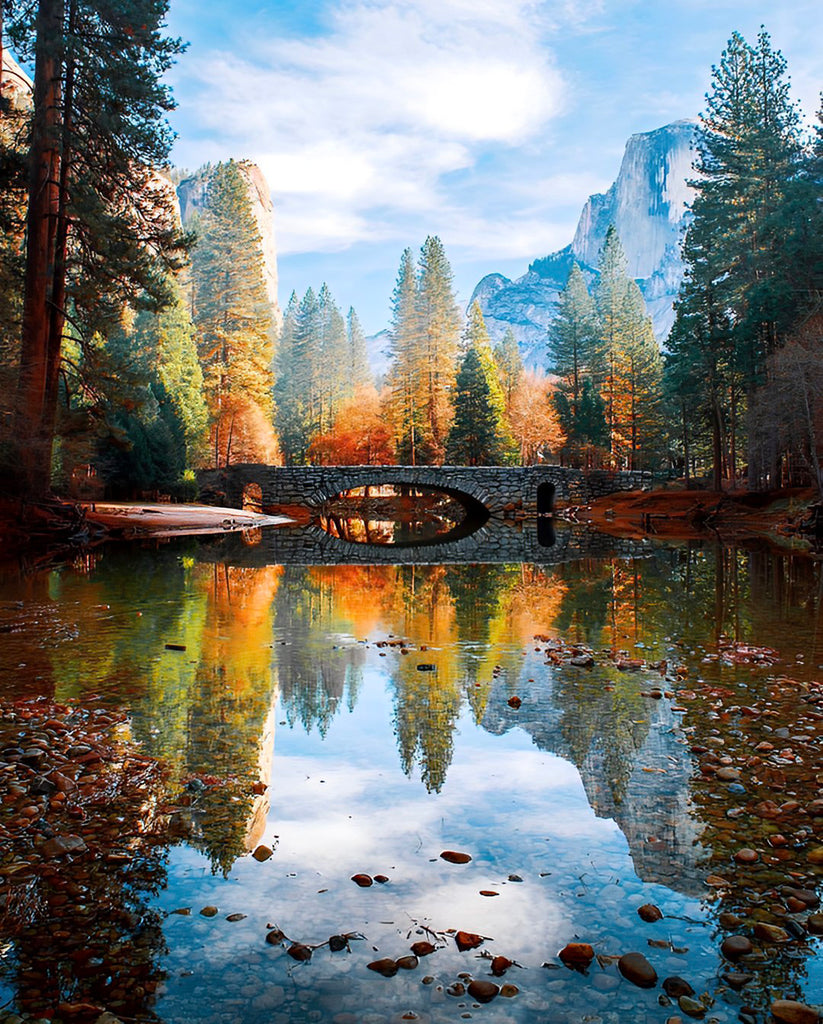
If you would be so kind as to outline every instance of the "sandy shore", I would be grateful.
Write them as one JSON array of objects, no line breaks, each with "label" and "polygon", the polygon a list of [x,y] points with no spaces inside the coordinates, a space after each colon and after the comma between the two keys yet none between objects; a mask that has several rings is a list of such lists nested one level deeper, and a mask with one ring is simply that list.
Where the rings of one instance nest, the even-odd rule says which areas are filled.
[{"label": "sandy shore", "polygon": [[98,523],[111,532],[126,535],[170,536],[217,533],[266,527],[273,527],[291,524],[293,520],[283,515],[266,515],[247,510],[195,504],[108,502],[85,502],[81,505],[86,511],[86,520],[91,523]]}]

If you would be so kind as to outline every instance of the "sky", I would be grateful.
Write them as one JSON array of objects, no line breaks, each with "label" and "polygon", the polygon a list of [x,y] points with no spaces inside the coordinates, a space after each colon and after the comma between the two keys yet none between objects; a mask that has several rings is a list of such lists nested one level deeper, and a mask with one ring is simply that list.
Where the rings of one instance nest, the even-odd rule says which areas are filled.
[{"label": "sky", "polygon": [[210,160],[249,159],[261,166],[273,193],[282,303],[326,281],[343,312],[353,305],[369,334],[388,326],[391,294],[404,248],[418,252],[428,234],[441,236],[452,267],[458,298],[465,305],[478,281],[491,271],[518,278],[531,261],[569,244],[586,197],[606,190],[616,177],[627,138],[679,119],[698,117],[711,82],[711,69],[734,30],[753,43],[762,24],[787,60],[794,95],[809,120],[816,112],[823,83],[823,5],[814,0],[443,0],[171,0],[167,30],[190,44],[169,76],[178,106],[169,119],[177,133],[173,163],[192,170]]}]

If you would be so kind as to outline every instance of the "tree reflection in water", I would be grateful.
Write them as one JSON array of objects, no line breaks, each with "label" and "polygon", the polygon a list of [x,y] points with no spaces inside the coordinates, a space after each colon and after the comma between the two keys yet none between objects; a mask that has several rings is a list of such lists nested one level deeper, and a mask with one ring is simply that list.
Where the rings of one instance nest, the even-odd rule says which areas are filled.
[{"label": "tree reflection in water", "polygon": [[[751,548],[689,545],[656,551],[649,559],[591,559],[554,566],[299,566],[248,568],[224,564],[218,544],[144,553],[108,553],[97,564],[53,575],[47,588],[28,586],[31,601],[21,613],[3,605],[0,616],[20,615],[25,631],[8,630],[9,664],[31,664],[31,675],[16,673],[15,686],[83,700],[94,690],[106,706],[129,705],[132,730],[144,753],[169,763],[168,788],[189,841],[223,874],[258,838],[268,804],[256,787],[269,781],[276,696],[287,725],[328,737],[340,712],[356,709],[368,672],[386,681],[401,769],[432,794],[445,792],[461,719],[495,735],[517,730],[576,766],[594,813],[619,822],[639,878],[709,900],[708,910],[721,938],[736,931],[752,937],[755,953],[737,969],[756,978],[738,997],[726,982],[724,999],[766,1006],[769,992],[800,995],[812,943],[805,923],[814,908],[788,890],[816,890],[820,871],[806,856],[817,841],[818,744],[823,703],[815,678],[820,649],[821,573],[819,563]],[[161,973],[162,940],[152,898],[165,879],[163,847],[150,838],[126,860],[78,860],[37,876],[30,886],[32,924],[15,930],[10,970],[27,1009],[43,1014],[57,999],[108,1005],[131,1017],[145,1011]],[[125,835],[141,821],[168,829],[162,796],[148,810],[142,797],[126,795],[116,811]],[[780,664],[735,662],[738,642],[779,650]],[[572,650],[591,650],[593,666],[571,665]],[[741,791],[719,774],[721,767],[739,771]],[[742,847],[757,851],[752,866],[734,860]],[[783,929],[786,938],[770,943],[764,924]],[[18,903],[6,905],[7,935]]]}]

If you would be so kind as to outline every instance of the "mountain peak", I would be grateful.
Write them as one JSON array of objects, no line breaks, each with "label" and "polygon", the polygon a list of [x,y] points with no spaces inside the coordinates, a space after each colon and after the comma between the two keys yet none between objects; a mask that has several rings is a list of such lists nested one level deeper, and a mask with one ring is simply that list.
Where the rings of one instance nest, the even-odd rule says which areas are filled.
[{"label": "mountain peak", "polygon": [[509,326],[514,331],[528,366],[544,369],[547,330],[555,312],[558,294],[564,287],[573,262],[578,262],[590,280],[595,276],[600,252],[609,226],[614,224],[626,254],[629,274],[637,280],[643,292],[658,340],[665,341],[674,319],[673,306],[683,275],[680,244],[694,192],[688,182],[692,175],[698,121],[682,119],[653,130],[632,135],[627,142],[618,177],[606,193],[591,195],[584,205],[573,240],[567,247],[530,263],[528,273],[513,282],[498,274],[488,274],[477,286],[470,300],[479,302],[493,340],[498,340]]}]

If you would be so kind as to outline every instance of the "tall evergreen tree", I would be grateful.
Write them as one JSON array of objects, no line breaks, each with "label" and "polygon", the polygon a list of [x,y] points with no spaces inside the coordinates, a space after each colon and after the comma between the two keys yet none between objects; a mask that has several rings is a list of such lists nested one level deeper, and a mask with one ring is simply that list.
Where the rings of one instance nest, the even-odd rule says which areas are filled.
[{"label": "tall evergreen tree", "polygon": [[317,405],[313,418],[316,432],[324,433],[330,430],[340,404],[354,393],[349,372],[349,346],[345,321],[331,294],[328,286],[324,281],[318,294],[318,313],[316,334],[312,341],[309,353]]},{"label": "tall evergreen tree", "polygon": [[452,272],[441,241],[437,236],[428,236],[421,250],[419,264],[417,312],[419,331],[419,356],[421,363],[419,373],[423,411],[418,449],[422,462],[439,463],[443,460],[447,435],[453,414],[451,392],[455,379],[455,367],[458,351],[461,319],[452,284]]},{"label": "tall evergreen tree", "polygon": [[271,372],[274,328],[271,305],[266,290],[259,236],[244,178],[233,160],[216,166],[208,172],[204,209],[192,223],[199,237],[192,257],[192,304],[212,424],[212,447],[215,464],[230,464],[236,437],[245,436],[244,457],[249,457],[249,444],[254,449],[252,434],[257,436],[260,460],[268,458],[273,448]]},{"label": "tall evergreen tree", "polygon": [[[761,29],[754,47],[735,32],[713,71],[712,87],[701,122],[693,219],[686,241],[687,275],[681,295],[675,334],[680,350],[676,364],[679,376],[688,376],[688,355],[683,340],[688,324],[701,326],[701,344],[694,347],[695,366],[692,376],[699,376],[702,368],[709,370],[709,401],[704,404],[712,435],[713,478],[717,487],[724,475],[734,476],[743,403],[762,380],[765,363],[797,315],[797,245],[787,244],[818,204],[797,204],[802,152],[799,133],[799,113],[790,98],[785,59],[771,47],[769,35]],[[750,484],[773,478],[777,449],[772,445],[770,451],[748,451]]]},{"label": "tall evergreen tree", "polygon": [[505,398],[507,411],[510,409],[513,396],[523,375],[524,365],[518,344],[511,327],[507,327],[499,344],[494,348],[493,352]]},{"label": "tall evergreen tree", "polygon": [[310,286],[299,303],[293,292],[284,314],[276,362],[275,396],[277,407],[277,423],[281,446],[288,462],[292,464],[305,464],[309,458],[309,447],[313,437],[318,431],[313,348],[317,336],[320,312],[317,296]]},{"label": "tall evergreen tree", "polygon": [[413,254],[408,247],[402,254],[396,284],[392,295],[391,362],[388,375],[388,384],[391,396],[390,407],[395,425],[398,455],[401,462],[416,465],[418,461],[418,446],[422,431],[422,385],[418,319],[417,286]]},{"label": "tall evergreen tree", "polygon": [[559,298],[557,314],[550,327],[548,343],[549,355],[549,370],[559,377],[555,398],[573,461],[577,461],[581,449],[593,442],[584,428],[581,407],[584,385],[587,380],[599,383],[605,379],[604,365],[601,358],[600,329],[597,309],[578,264],[574,262],[566,284]]},{"label": "tall evergreen tree", "polygon": [[16,399],[16,425],[24,487],[37,494],[48,488],[58,393],[61,348],[67,317],[79,338],[88,344],[96,332],[105,332],[120,319],[122,303],[171,303],[168,272],[178,266],[185,246],[177,225],[172,189],[157,176],[156,169],[165,163],[173,137],[163,118],[172,105],[170,92],[161,80],[182,48],[179,41],[162,36],[167,0],[124,0],[113,6],[86,0],[38,0],[38,4],[7,3],[9,35],[20,56],[35,65],[26,235],[27,239],[20,370]]},{"label": "tall evergreen tree", "polygon": [[347,316],[347,330],[348,356],[347,375],[351,392],[353,393],[359,388],[375,385],[369,364],[366,337],[356,312],[351,306]]},{"label": "tall evergreen tree", "polygon": [[457,374],[455,385],[454,416],[448,436],[445,451],[446,460],[450,463],[472,465],[506,465],[516,462],[518,448],[506,422],[506,406],[484,319],[478,303],[474,302],[471,307],[464,337],[466,349]]},{"label": "tall evergreen tree", "polygon": [[627,262],[624,250],[614,225],[610,225],[599,257],[596,297],[603,362],[602,391],[609,434],[609,447],[612,464],[617,465],[621,448],[618,429],[620,390],[619,364],[621,353],[626,346],[624,315],[628,283]]}]

